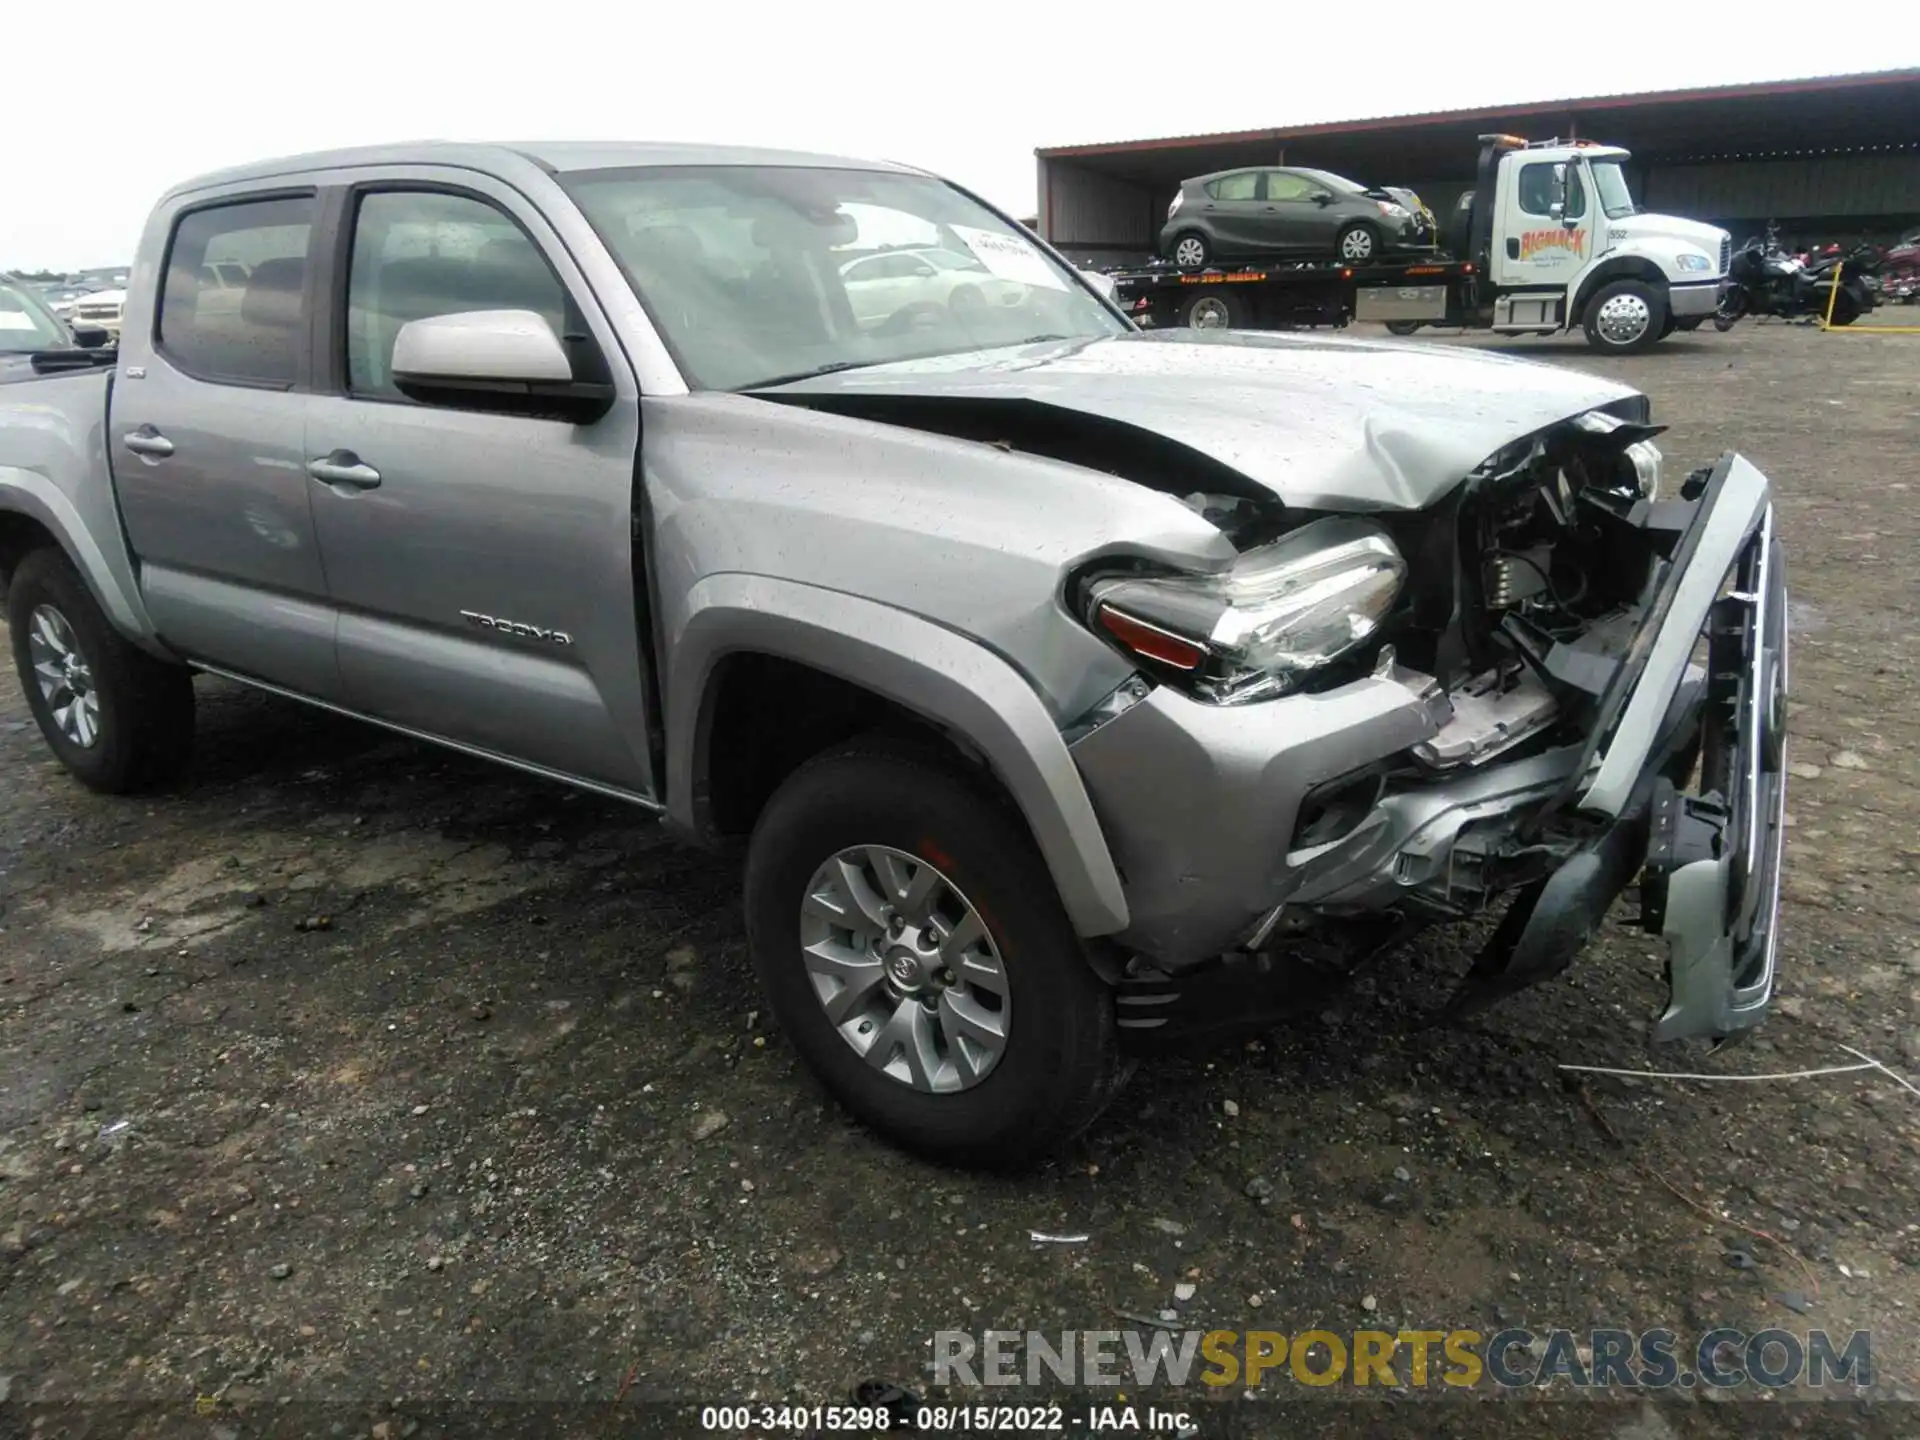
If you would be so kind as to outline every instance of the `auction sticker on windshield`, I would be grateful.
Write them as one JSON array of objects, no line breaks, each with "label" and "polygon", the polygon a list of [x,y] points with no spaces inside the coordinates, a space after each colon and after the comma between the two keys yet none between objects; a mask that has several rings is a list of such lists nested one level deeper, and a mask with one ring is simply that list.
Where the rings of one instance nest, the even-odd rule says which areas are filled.
[{"label": "auction sticker on windshield", "polygon": [[1036,248],[1027,242],[1011,234],[953,224],[951,230],[995,276],[1011,281],[1063,290],[1067,288],[1065,280]]}]

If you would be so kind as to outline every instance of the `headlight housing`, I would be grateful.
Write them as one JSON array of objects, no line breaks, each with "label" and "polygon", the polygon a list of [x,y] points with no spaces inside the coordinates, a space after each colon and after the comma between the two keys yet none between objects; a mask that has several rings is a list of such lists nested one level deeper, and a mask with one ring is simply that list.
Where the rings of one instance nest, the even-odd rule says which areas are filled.
[{"label": "headlight housing", "polygon": [[1714,269],[1714,261],[1704,253],[1689,251],[1680,251],[1676,256],[1676,265],[1679,270],[1685,272],[1708,272]]},{"label": "headlight housing", "polygon": [[1396,203],[1388,201],[1377,201],[1376,203],[1382,215],[1392,218],[1409,218],[1410,212],[1404,207]]},{"label": "headlight housing", "polygon": [[1223,573],[1203,576],[1104,577],[1091,582],[1086,593],[1088,623],[1162,676],[1214,704],[1242,704],[1290,693],[1307,675],[1368,641],[1386,620],[1406,578],[1407,566],[1387,533],[1371,523],[1350,517],[1313,521],[1269,544],[1245,552]]}]

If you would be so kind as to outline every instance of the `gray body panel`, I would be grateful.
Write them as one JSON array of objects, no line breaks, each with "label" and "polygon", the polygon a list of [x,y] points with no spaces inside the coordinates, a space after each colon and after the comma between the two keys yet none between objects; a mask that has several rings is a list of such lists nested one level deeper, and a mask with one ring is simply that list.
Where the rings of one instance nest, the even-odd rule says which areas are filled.
[{"label": "gray body panel", "polygon": [[791,394],[906,396],[1035,403],[1118,421],[1176,440],[1227,465],[1292,506],[1352,510],[1418,509],[1438,499],[1499,448],[1565,417],[1635,395],[1610,380],[1490,354],[1436,346],[1323,335],[1174,330],[1142,332],[1091,343],[1041,345],[861,368],[786,386]]},{"label": "gray body panel", "polygon": [[155,654],[165,653],[155,634],[126,544],[109,474],[107,412],[108,376],[100,372],[21,379],[0,387],[0,510],[22,515],[44,527],[75,564],[96,599],[119,631]]}]

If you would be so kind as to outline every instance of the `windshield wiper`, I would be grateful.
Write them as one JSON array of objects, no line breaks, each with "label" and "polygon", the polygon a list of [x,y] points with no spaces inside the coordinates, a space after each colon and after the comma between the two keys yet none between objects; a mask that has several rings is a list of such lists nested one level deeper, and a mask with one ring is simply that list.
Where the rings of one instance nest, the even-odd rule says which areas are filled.
[{"label": "windshield wiper", "polygon": [[743,390],[754,390],[770,388],[843,371],[875,365],[884,362],[870,361],[841,360],[761,380],[739,388]]}]

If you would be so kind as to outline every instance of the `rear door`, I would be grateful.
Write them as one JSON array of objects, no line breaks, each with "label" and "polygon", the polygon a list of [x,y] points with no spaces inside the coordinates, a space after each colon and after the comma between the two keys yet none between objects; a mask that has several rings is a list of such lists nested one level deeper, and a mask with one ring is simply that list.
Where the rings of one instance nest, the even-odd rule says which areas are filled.
[{"label": "rear door", "polygon": [[[536,209],[516,189],[472,172],[409,167],[354,172],[345,179],[330,249],[328,304],[305,459],[331,596],[338,609],[339,662],[350,705],[378,718],[564,775],[640,794],[651,793],[643,646],[636,601],[635,489],[639,423],[638,391],[618,344],[567,252]],[[438,315],[500,309],[533,310],[570,344],[607,364],[618,398],[610,412],[592,424],[419,403],[401,396],[390,376],[395,335],[406,322]]]},{"label": "rear door", "polygon": [[303,463],[318,200],[313,190],[245,192],[163,209],[142,251],[165,251],[154,306],[136,300],[122,339],[109,423],[113,470],[130,547],[138,559],[144,600],[160,635],[182,654],[313,696],[337,700],[340,690],[330,609]]},{"label": "rear door", "polygon": [[1248,170],[1221,176],[1207,183],[1202,192],[1201,210],[1210,222],[1218,243],[1215,248],[1240,254],[1267,248],[1262,225],[1262,208],[1259,196],[1260,172]]}]

